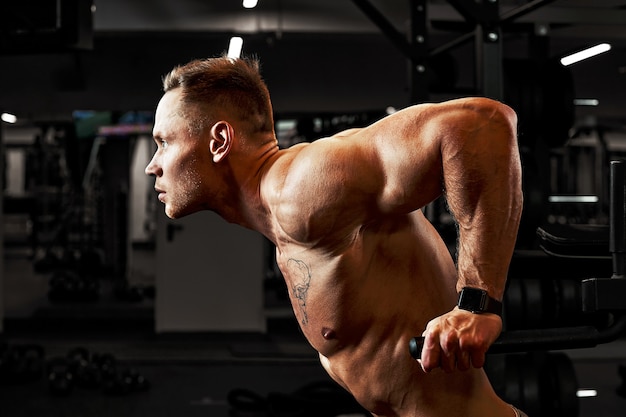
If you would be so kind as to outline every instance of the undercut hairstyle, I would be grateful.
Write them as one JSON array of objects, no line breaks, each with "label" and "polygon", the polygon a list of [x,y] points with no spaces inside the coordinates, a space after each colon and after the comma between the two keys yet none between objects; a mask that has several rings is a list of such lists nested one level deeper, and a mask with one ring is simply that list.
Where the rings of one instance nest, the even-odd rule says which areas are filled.
[{"label": "undercut hairstyle", "polygon": [[198,132],[211,125],[218,120],[218,113],[225,113],[247,123],[251,133],[260,133],[273,132],[274,128],[273,112],[268,89],[260,74],[260,65],[258,59],[250,57],[246,57],[234,59],[225,56],[195,60],[184,65],[176,67],[163,78],[163,90],[166,92],[181,87],[181,100],[185,103],[193,106],[185,106],[187,112],[183,116],[189,120],[191,130]]}]

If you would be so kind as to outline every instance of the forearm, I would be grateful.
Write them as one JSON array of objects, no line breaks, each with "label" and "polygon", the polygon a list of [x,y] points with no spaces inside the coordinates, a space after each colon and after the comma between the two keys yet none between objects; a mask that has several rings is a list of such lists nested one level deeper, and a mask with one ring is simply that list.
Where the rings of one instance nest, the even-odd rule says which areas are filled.
[{"label": "forearm", "polygon": [[459,237],[457,260],[458,275],[457,290],[467,286],[485,289],[492,297],[501,300],[503,296],[507,273],[516,240],[522,204],[521,173],[516,134],[516,119],[510,108],[490,105],[469,110],[466,118],[457,121],[462,127],[452,134],[450,139],[442,142],[442,156],[444,183],[447,201],[458,225]]}]

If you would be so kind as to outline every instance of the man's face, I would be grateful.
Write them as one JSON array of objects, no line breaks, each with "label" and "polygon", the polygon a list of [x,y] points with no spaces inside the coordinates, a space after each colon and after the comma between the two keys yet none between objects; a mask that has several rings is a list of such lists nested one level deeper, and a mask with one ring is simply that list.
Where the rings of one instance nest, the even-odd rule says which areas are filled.
[{"label": "man's face", "polygon": [[146,174],[155,176],[155,190],[159,193],[158,198],[165,206],[165,214],[171,218],[179,218],[206,208],[206,198],[208,194],[205,190],[208,185],[204,183],[212,163],[209,151],[208,141],[201,136],[192,136],[189,127],[189,121],[185,120],[181,111],[180,89],[175,89],[164,94],[157,107],[153,132],[153,136],[158,148],[145,170]]}]

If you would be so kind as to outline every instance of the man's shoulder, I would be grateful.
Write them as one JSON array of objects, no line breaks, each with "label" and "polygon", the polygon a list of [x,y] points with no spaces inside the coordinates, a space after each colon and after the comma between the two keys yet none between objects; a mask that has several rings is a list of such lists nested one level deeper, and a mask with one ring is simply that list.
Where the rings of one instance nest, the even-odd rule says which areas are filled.
[{"label": "man's shoulder", "polygon": [[426,102],[412,105],[391,114],[392,117],[396,115],[407,114],[411,116],[429,115],[443,113],[453,110],[460,110],[479,111],[486,110],[493,111],[494,109],[504,111],[511,110],[504,103],[490,98],[479,96],[468,96],[436,102]]},{"label": "man's shoulder", "polygon": [[272,218],[280,232],[299,242],[318,242],[329,235],[342,234],[348,229],[357,227],[358,222],[363,220],[370,204],[371,192],[366,192],[367,183],[372,181],[372,169],[367,169],[357,151],[353,151],[349,146],[334,144],[332,140],[311,143],[284,153],[272,168],[270,181],[263,191],[263,197],[270,208]]}]

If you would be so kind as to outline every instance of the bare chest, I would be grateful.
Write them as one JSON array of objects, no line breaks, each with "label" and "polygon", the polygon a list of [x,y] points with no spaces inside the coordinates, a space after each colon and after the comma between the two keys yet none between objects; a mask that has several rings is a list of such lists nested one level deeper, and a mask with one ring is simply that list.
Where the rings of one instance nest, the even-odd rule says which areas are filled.
[{"label": "bare chest", "polygon": [[359,323],[367,319],[367,309],[361,309],[363,294],[355,291],[351,291],[353,276],[342,272],[343,260],[317,257],[310,253],[303,255],[291,254],[284,252],[276,259],[286,282],[293,311],[304,334],[315,349],[324,355],[328,356],[349,344],[362,327]]},{"label": "bare chest", "polygon": [[387,263],[380,262],[375,254],[369,254],[364,259],[360,250],[346,252],[333,257],[318,255],[314,251],[296,252],[283,251],[277,259],[287,285],[293,311],[304,334],[313,347],[323,355],[329,358],[342,350],[356,347],[366,339],[372,341],[386,337],[384,333],[400,325],[399,321],[410,320],[410,314],[406,314],[401,306],[409,303],[408,294],[414,293],[414,289],[406,288],[416,280],[403,279],[408,275],[402,272],[406,265],[391,266]]}]

